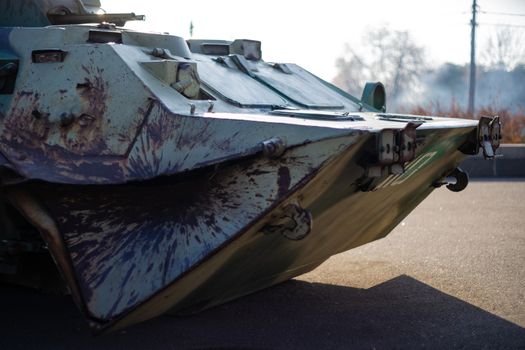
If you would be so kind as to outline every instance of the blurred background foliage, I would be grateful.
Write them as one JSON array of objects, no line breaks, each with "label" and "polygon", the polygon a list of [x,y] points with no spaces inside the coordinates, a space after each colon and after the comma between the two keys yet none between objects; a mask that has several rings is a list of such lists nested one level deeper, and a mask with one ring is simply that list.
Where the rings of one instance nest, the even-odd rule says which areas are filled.
[{"label": "blurred background foliage", "polygon": [[387,111],[394,112],[467,118],[498,115],[503,119],[503,143],[525,143],[525,36],[521,28],[499,28],[493,31],[493,35],[481,46],[478,57],[476,93],[476,108],[474,113],[467,113],[469,66],[450,63],[444,63],[435,67],[429,67],[424,48],[416,43],[408,31],[393,30],[384,25],[379,27],[370,28],[363,36],[359,51],[346,43],[342,54],[336,61],[337,73],[333,80],[334,84],[354,95],[360,97],[365,81],[380,81],[385,85],[387,92]]}]

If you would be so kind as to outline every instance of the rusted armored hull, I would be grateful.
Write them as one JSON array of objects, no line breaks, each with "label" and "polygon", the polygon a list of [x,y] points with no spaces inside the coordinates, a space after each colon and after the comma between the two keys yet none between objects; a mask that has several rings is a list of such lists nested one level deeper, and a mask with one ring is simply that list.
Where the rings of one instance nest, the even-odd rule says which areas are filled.
[{"label": "rusted armored hull", "polygon": [[362,191],[365,168],[359,165],[366,152],[366,145],[371,135],[352,131],[350,135],[290,149],[279,159],[270,160],[262,155],[177,176],[169,176],[145,182],[119,185],[92,186],[62,185],[40,182],[15,185],[7,189],[7,196],[29,219],[39,213],[31,222],[43,232],[55,231],[55,236],[43,234],[79,305],[95,329],[107,330],[125,326],[157,315],[172,309],[177,312],[196,311],[280,282],[313,269],[332,255],[383,237],[422,200],[435,188],[435,181],[454,169],[463,156],[457,149],[476,128],[465,127],[457,129],[421,130],[420,138],[431,142],[422,142],[418,155],[401,175],[384,176],[373,191]]},{"label": "rusted armored hull", "polygon": [[114,330],[171,311],[182,313],[197,311],[280,282],[315,268],[330,256],[384,236],[451,173],[457,181],[446,186],[456,191],[466,187],[467,176],[455,167],[465,154],[477,154],[481,147],[489,159],[499,144],[499,119],[485,118],[479,121],[387,114],[384,85],[368,82],[359,100],[294,64],[264,62],[259,41],[186,40],[172,35],[136,32],[101,22],[113,21],[117,24],[142,17],[131,14],[102,14],[97,0],[27,0],[0,2],[0,248],[0,279],[40,287],[35,281],[48,275],[37,259],[53,259],[73,298],[95,331]]}]

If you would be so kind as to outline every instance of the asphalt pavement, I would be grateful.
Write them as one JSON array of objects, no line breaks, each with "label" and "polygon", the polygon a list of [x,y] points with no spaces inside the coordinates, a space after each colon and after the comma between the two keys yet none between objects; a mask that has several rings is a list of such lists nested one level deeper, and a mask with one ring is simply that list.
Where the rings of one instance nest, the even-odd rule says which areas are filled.
[{"label": "asphalt pavement", "polygon": [[435,191],[386,238],[333,257],[317,269],[296,279],[201,313],[186,317],[164,316],[106,336],[93,337],[70,298],[57,295],[44,295],[29,289],[0,286],[0,349],[413,349],[525,349],[525,179],[500,181],[473,181],[462,193],[453,193],[443,188]]}]

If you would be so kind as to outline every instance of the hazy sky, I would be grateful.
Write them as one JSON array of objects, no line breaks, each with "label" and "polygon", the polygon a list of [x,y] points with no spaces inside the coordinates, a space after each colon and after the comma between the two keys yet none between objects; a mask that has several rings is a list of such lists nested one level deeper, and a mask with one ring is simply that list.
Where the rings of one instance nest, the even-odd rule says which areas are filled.
[{"label": "hazy sky", "polygon": [[[335,76],[335,59],[342,54],[345,41],[356,47],[360,44],[363,30],[385,24],[394,29],[410,31],[418,44],[425,47],[429,65],[436,65],[444,62],[465,63],[470,60],[470,22],[472,0],[375,0],[361,1],[345,0],[300,1],[266,0],[262,1],[204,0],[178,1],[144,0],[102,0],[104,9],[109,12],[133,12],[146,15],[146,22],[129,24],[131,28],[160,31],[189,38],[189,23],[194,23],[194,38],[225,39],[245,38],[262,41],[263,57],[266,61],[295,62],[329,81]],[[481,50],[491,32],[501,27],[492,24],[504,24],[524,27],[510,27],[525,33],[525,16],[509,16],[479,13],[478,42]],[[477,0],[481,11],[525,14],[525,0]]]}]

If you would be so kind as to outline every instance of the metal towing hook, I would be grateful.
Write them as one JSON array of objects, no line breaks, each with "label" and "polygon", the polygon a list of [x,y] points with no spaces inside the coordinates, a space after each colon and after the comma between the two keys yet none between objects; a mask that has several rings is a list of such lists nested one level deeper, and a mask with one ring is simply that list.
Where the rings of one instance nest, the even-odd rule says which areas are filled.
[{"label": "metal towing hook", "polygon": [[447,189],[454,192],[459,192],[464,190],[468,185],[469,180],[468,173],[462,170],[461,168],[457,167],[445,177],[435,183],[434,182],[434,187],[440,187],[446,185]]}]

